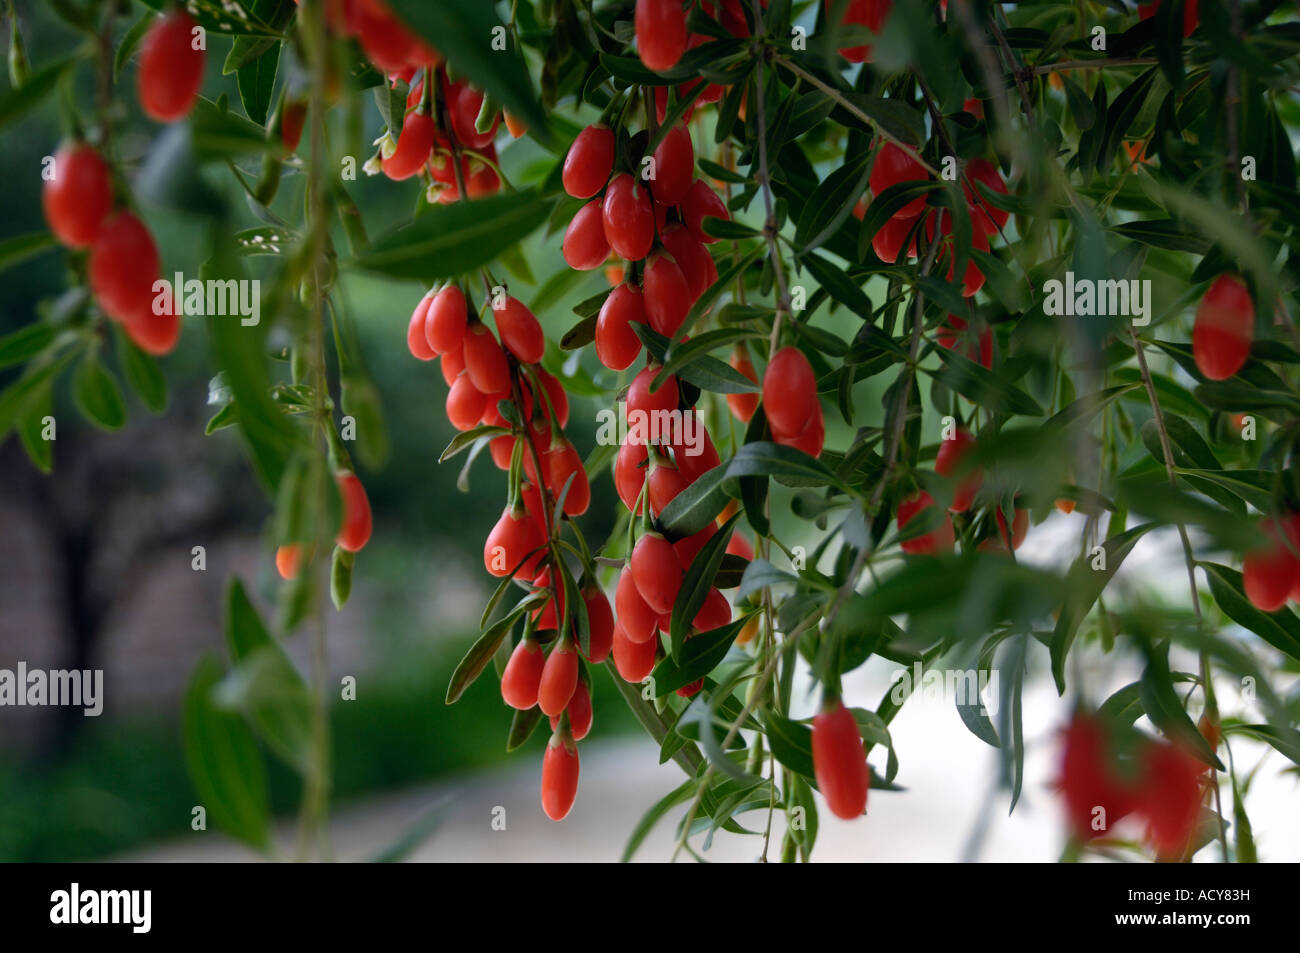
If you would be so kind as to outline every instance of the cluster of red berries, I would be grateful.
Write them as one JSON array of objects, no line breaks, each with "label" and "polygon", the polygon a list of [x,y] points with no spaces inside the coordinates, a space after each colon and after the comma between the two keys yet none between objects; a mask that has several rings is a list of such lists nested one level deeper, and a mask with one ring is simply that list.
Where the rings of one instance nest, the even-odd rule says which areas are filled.
[{"label": "cluster of red berries", "polygon": [[572,218],[562,244],[565,262],[577,270],[595,270],[612,256],[637,265],[631,280],[618,286],[606,301],[596,328],[597,354],[604,365],[615,370],[627,369],[641,352],[641,342],[629,322],[639,321],[670,338],[682,324],[692,305],[717,278],[717,267],[706,246],[716,240],[702,229],[704,218],[730,218],[724,202],[703,180],[694,178],[695,156],[689,128],[681,122],[666,131],[647,166],[644,181],[625,171],[615,172],[616,142],[614,131],[601,123],[587,127],[575,139],[564,161],[562,183],[569,196],[589,201]]},{"label": "cluster of red berries", "polygon": [[[559,505],[564,515],[574,517],[585,513],[591,501],[590,485],[581,457],[563,432],[569,418],[568,397],[559,381],[538,364],[546,348],[541,324],[525,304],[499,290],[491,303],[498,337],[472,313],[464,290],[454,283],[429,292],[414,309],[408,327],[408,347],[416,358],[427,361],[440,357],[449,390],[445,407],[449,421],[462,432],[480,425],[510,428],[511,432],[492,438],[489,448],[493,460],[502,470],[510,470],[519,456],[524,480],[484,542],[484,565],[496,577],[510,576],[542,597],[502,676],[501,689],[506,704],[523,711],[536,705],[552,719],[554,734],[543,766],[542,801],[548,816],[559,821],[569,812],[576,794],[578,767],[576,743],[588,733],[592,719],[590,688],[580,668],[578,643],[565,604],[563,580],[553,564],[551,508]],[[594,580],[587,579],[581,591],[589,623],[588,663],[599,664],[609,656],[615,632],[610,602]],[[501,412],[503,401],[513,407],[511,422]]]},{"label": "cluster of red berries", "polygon": [[[893,264],[902,256],[917,258],[919,242],[933,242],[936,219],[941,236],[938,263],[947,262],[947,279],[952,282],[956,265],[952,234],[951,212],[927,207],[924,196],[918,196],[894,213],[872,238],[872,248],[882,261]],[[996,166],[981,156],[966,162],[963,185],[972,226],[972,247],[984,252],[989,251],[989,236],[1000,230],[1008,221],[1009,213],[992,205],[974,191],[976,183],[981,183],[993,191],[1007,194],[1006,184]],[[887,187],[906,182],[923,181],[927,178],[926,168],[912,155],[890,141],[881,145],[872,167],[869,182],[872,193],[878,197]],[[963,295],[970,298],[983,287],[985,279],[972,256],[962,277]],[[865,208],[860,205],[855,211],[860,217]]]},{"label": "cluster of red berries", "polygon": [[[1106,724],[1098,717],[1078,711],[1065,731],[1058,786],[1063,796],[1071,830],[1080,841],[1089,841],[1110,831],[1123,818],[1133,813],[1146,821],[1146,839],[1161,858],[1174,859],[1184,854],[1195,830],[1204,792],[1203,781],[1209,769],[1178,746],[1144,739],[1134,753],[1128,776],[1122,771]],[[1219,731],[1203,718],[1200,728],[1213,748],[1217,745]]]},{"label": "cluster of red berries", "polygon": [[[157,356],[171,351],[180,335],[180,323],[173,306],[172,289],[164,283],[161,294],[154,288],[161,280],[161,261],[156,244],[146,225],[130,209],[117,208],[112,171],[99,152],[85,141],[66,142],[56,153],[51,176],[44,183],[42,198],[45,220],[58,240],[69,249],[89,249],[89,287],[103,312],[121,324],[128,337],[146,351]],[[205,60],[204,42],[200,42],[201,29],[183,9],[175,9],[160,17],[150,28],[142,44],[138,73],[138,99],[145,113],[157,121],[170,122],[184,118],[192,110],[202,83]]]},{"label": "cluster of red berries", "polygon": [[[390,134],[382,140],[378,161],[367,165],[368,171],[377,169],[396,182],[420,174],[427,185],[429,201],[445,204],[461,199],[461,185],[470,199],[498,193],[501,185],[495,141],[503,113],[489,104],[485,115],[485,95],[461,80],[451,80],[444,69],[418,71],[410,68],[391,74],[390,82],[410,82],[402,124],[395,141]],[[433,96],[425,96],[425,79],[430,76],[436,77],[436,87],[443,109],[437,109]],[[504,113],[509,133],[516,138],[526,130]],[[460,169],[455,166],[458,154]]]},{"label": "cluster of red berries", "polygon": [[[634,17],[634,23],[638,54],[646,67],[657,72],[666,72],[676,66],[686,51],[707,42],[709,37],[688,31],[688,10],[696,6],[694,2],[685,7],[680,0],[637,0]],[[699,0],[698,9],[716,20],[735,36],[747,36],[751,33],[742,6],[742,0]],[[706,97],[712,95],[711,90],[703,93],[702,102],[716,102],[721,93],[711,99]],[[697,80],[688,85],[688,90],[701,81]]]},{"label": "cluster of red berries", "polygon": [[[936,456],[935,471],[942,477],[954,481],[952,500],[939,525],[925,533],[901,540],[900,548],[908,554],[929,554],[951,551],[956,540],[951,514],[970,511],[983,484],[983,472],[981,467],[963,467],[963,461],[976,448],[976,438],[966,428],[958,427],[941,444]],[[1027,510],[1015,506],[1010,528],[999,504],[992,507],[996,532],[991,531],[976,547],[982,551],[1006,552],[1018,549],[1027,535],[1029,515]],[[928,492],[921,490],[900,501],[895,521],[900,532],[913,519],[932,510],[938,505]]]},{"label": "cluster of red berries", "polygon": [[[396,87],[399,82],[410,85],[400,126],[381,139],[379,153],[365,168],[372,173],[381,171],[391,179],[399,182],[420,174],[428,187],[429,201],[446,204],[460,199],[462,185],[468,197],[477,198],[500,191],[495,140],[504,112],[486,101],[483,93],[462,80],[452,80],[438,52],[409,30],[382,0],[333,0],[326,8],[330,29],[342,36],[355,37],[365,56]],[[523,134],[524,128],[505,113],[505,123],[514,138]]]}]

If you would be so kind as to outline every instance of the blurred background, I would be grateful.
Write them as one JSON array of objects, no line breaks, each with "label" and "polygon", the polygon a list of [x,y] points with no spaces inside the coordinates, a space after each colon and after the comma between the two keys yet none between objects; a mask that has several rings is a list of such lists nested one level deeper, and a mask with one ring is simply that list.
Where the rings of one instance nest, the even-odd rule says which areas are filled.
[{"label": "blurred background", "polygon": [[[138,859],[223,860],[256,856],[215,830],[191,831],[196,796],[187,775],[180,731],[179,703],[191,670],[204,652],[223,654],[222,609],[227,579],[237,573],[269,618],[279,580],[264,529],[270,508],[231,429],[204,436],[212,367],[202,327],[190,319],[176,352],[161,362],[171,391],[167,412],[154,417],[128,392],[129,423],[118,434],[96,432],[76,413],[66,386],[56,387],[54,470],[48,477],[32,466],[15,438],[0,445],[0,669],[103,669],[106,702],[99,718],[66,708],[0,708],[0,860]],[[506,481],[484,456],[474,464],[467,494],[456,487],[462,458],[439,467],[437,457],[454,433],[442,412],[446,389],[438,368],[411,359],[404,340],[407,319],[425,288],[345,273],[340,289],[381,397],[392,452],[384,469],[361,472],[375,515],[375,533],[357,561],[351,603],[329,616],[328,653],[333,682],[354,675],[357,698],[333,704],[334,846],[340,859],[373,858],[410,833],[425,835],[412,857],[443,860],[616,860],[642,813],[683,779],[675,764],[659,766],[656,747],[635,723],[603,671],[595,672],[595,729],[582,748],[583,782],[573,815],[557,826],[544,818],[537,799],[544,731],[510,757],[504,750],[510,716],[489,673],[453,707],[442,703],[451,671],[474,638],[491,581],[481,567],[482,541],[501,510]],[[827,860],[1054,860],[1065,842],[1051,792],[1056,732],[1069,711],[1040,664],[1026,688],[1027,782],[1021,804],[1009,819],[994,752],[964,729],[950,704],[914,699],[892,725],[904,793],[873,792],[868,817],[848,825],[824,813],[815,858]],[[50,103],[0,133],[0,240],[41,229],[40,163],[63,138],[58,109]],[[1261,762],[1251,810],[1261,858],[1300,860],[1300,816],[1293,809],[1296,782],[1280,757],[1239,742],[1241,753]],[[546,279],[564,272],[557,235],[537,233],[522,248],[536,281],[513,275],[511,293],[533,304],[553,341],[577,320],[570,307],[605,286],[599,271],[559,287]],[[0,286],[0,336],[28,323],[68,286],[64,252],[54,249],[5,271]],[[164,256],[163,272],[194,274],[207,255],[204,223],[146,205],[142,210]],[[372,236],[411,216],[419,187],[363,177],[349,185]],[[1055,515],[1033,530],[1022,553],[1030,561],[1062,566],[1074,554],[1081,518]],[[42,5],[19,4],[27,47],[36,66],[67,51],[76,40]],[[1179,579],[1176,539],[1145,538],[1123,570],[1138,585]],[[272,807],[282,822],[276,841],[287,850],[300,791],[296,775],[270,758]],[[583,530],[594,545],[611,533],[617,502],[607,470],[599,472]],[[539,179],[555,160],[525,138],[503,149],[503,168],[515,182]],[[851,704],[874,708],[889,687],[891,664],[877,661],[856,672],[845,688]],[[609,400],[575,393],[570,435],[584,454],[594,446],[596,414]],[[121,154],[140,160],[159,130],[133,114],[119,128]],[[762,838],[718,835],[710,859],[755,860]],[[637,859],[665,860],[674,852],[676,811],[649,836]],[[213,43],[204,95],[236,94]],[[1115,665],[1090,673],[1098,698],[1138,675]],[[854,395],[859,412],[874,420],[882,383],[867,380]],[[217,168],[204,176],[247,213],[232,176]],[[729,418],[720,399],[712,410],[712,431],[725,452]],[[613,394],[619,381],[583,354],[582,369]],[[363,103],[366,147],[383,128],[367,94]],[[288,208],[301,201],[301,177],[289,175],[277,201]],[[845,446],[850,431],[828,415],[828,446]],[[285,647],[305,671],[307,645],[300,635]],[[821,316],[817,323],[851,333],[852,318]],[[779,532],[788,511],[788,496],[773,500]],[[196,545],[206,552],[206,570],[191,568]],[[77,96],[89,101],[89,77],[81,76]],[[762,832],[765,817],[752,814],[746,826]],[[0,369],[0,389],[16,374]],[[129,65],[118,81],[135,82]]]}]

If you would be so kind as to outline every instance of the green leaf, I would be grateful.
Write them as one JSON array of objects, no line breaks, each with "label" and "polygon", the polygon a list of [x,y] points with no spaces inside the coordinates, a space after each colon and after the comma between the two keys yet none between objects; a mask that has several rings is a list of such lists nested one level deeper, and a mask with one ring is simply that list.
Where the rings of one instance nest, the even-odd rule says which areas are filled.
[{"label": "green leaf", "polygon": [[156,359],[135,345],[123,331],[119,325],[115,325],[117,330],[116,339],[118,353],[128,384],[149,410],[159,415],[166,409],[168,401],[167,384]]},{"label": "green leaf", "polygon": [[783,584],[795,584],[799,581],[794,575],[778,568],[765,559],[756,558],[747,565],[738,591],[736,595],[737,600],[743,599],[749,594],[767,587]]},{"label": "green leaf", "polygon": [[1168,737],[1203,762],[1222,772],[1225,768],[1186,712],[1174,687],[1169,667],[1169,643],[1165,641],[1151,651],[1140,681],[1140,695],[1145,712],[1154,724]]},{"label": "green leaf", "polygon": [[240,578],[233,576],[227,589],[225,628],[227,646],[235,667],[220,683],[212,698],[223,708],[243,710],[249,715],[257,732],[274,752],[306,776],[313,770],[314,762],[311,728],[312,698],[305,682],[278,642],[274,640],[249,600]]},{"label": "green leaf", "polygon": [[487,667],[501,642],[507,637],[514,622],[524,611],[540,599],[530,596],[524,598],[503,617],[483,632],[459,663],[450,680],[446,697],[446,704],[453,704]]},{"label": "green leaf", "polygon": [[674,807],[685,802],[695,794],[699,783],[694,777],[688,779],[653,805],[642,817],[634,828],[620,858],[621,863],[628,863],[655,825]]},{"label": "green leaf", "polygon": [[[0,241],[0,271],[16,265],[29,258],[58,246],[51,232],[34,232],[16,236]],[[6,341],[14,335],[10,334],[4,340]],[[0,342],[1,350],[4,342]]]},{"label": "green leaf", "polygon": [[462,275],[490,262],[507,249],[529,235],[546,220],[551,203],[530,190],[434,207],[422,214],[412,223],[379,237],[355,261],[360,267],[394,277],[419,280],[425,284]]},{"label": "green leaf", "polygon": [[1257,635],[1266,642],[1293,659],[1300,661],[1300,622],[1290,608],[1285,607],[1273,613],[1266,613],[1252,605],[1245,595],[1241,573],[1228,567],[1213,563],[1201,561],[1197,564],[1205,571],[1212,595],[1220,608],[1229,619]]},{"label": "green leaf", "polygon": [[276,43],[255,59],[238,68],[237,75],[237,89],[246,114],[251,121],[265,126],[271,102],[280,56],[280,47]]},{"label": "green leaf", "polygon": [[1000,376],[985,368],[954,349],[937,348],[944,367],[932,376],[951,390],[996,413],[1040,416],[1044,414],[1042,407],[1032,398]]},{"label": "green leaf", "polygon": [[113,77],[116,81],[136,49],[156,20],[156,14],[151,10],[146,10],[144,14],[137,20],[123,37],[114,55]]},{"label": "green leaf", "polygon": [[82,57],[78,54],[73,54],[50,63],[31,75],[24,84],[15,89],[11,89],[0,98],[0,128],[4,127],[36,107],[47,96],[53,91],[61,79]]},{"label": "green leaf", "polygon": [[520,747],[527,741],[543,718],[543,714],[539,707],[535,706],[523,711],[515,710],[513,714],[506,745],[507,752],[514,751]]},{"label": "green leaf", "polygon": [[679,493],[661,512],[658,521],[666,532],[676,537],[689,536],[701,531],[714,521],[730,497],[722,486],[727,477],[727,464],[721,464],[698,477],[694,482]]},{"label": "green leaf", "polygon": [[77,407],[90,422],[102,429],[112,431],[120,429],[125,424],[126,413],[119,386],[115,378],[102,364],[93,352],[88,352],[79,366],[73,382],[73,396]]},{"label": "green leaf", "polygon": [[774,757],[784,766],[815,783],[815,772],[812,755],[811,729],[805,724],[789,720],[769,710],[764,717],[766,734]]},{"label": "green leaf", "polygon": [[838,480],[820,461],[799,450],[767,441],[758,441],[744,444],[727,465],[727,475],[730,479],[752,476],[772,476],[791,486],[819,486],[838,485]]},{"label": "green leaf", "polygon": [[801,256],[820,246],[848,219],[855,205],[865,190],[870,172],[869,154],[863,153],[854,158],[847,158],[845,164],[822,180],[803,206],[797,223],[794,242]]},{"label": "green leaf", "polygon": [[[670,655],[672,660],[685,664],[686,652],[682,647],[698,613],[703,605],[719,569],[739,513],[735,513],[708,539],[692,561],[685,574],[671,612],[670,623]],[[700,675],[707,674],[707,670],[677,685],[673,686],[674,690],[688,684]],[[698,642],[702,636],[691,641]]]},{"label": "green leaf", "polygon": [[[271,380],[266,353],[266,338],[270,325],[266,320],[250,327],[225,316],[207,316],[206,323],[213,354],[236,405],[239,431],[257,474],[265,487],[272,490],[278,487],[289,459],[303,444],[302,435],[271,397]],[[203,280],[241,279],[242,272],[229,240],[218,237],[215,243],[217,257],[205,262],[199,272]]]},{"label": "green leaf", "polygon": [[532,137],[544,143],[550,142],[548,117],[539,100],[517,40],[499,18],[494,4],[475,0],[430,3],[426,0],[389,0],[389,6],[408,26],[441,53],[459,76],[465,77],[526,124]]},{"label": "green leaf", "polygon": [[1137,542],[1148,532],[1156,527],[1156,523],[1146,523],[1110,537],[1101,544],[1104,554],[1104,568],[1094,568],[1102,554],[1085,553],[1076,559],[1068,572],[1066,596],[1053,633],[1050,649],[1052,671],[1059,694],[1065,693],[1065,665],[1067,656],[1080,625]]},{"label": "green leaf", "polygon": [[[613,666],[601,666],[608,671],[612,682],[624,699],[630,709],[658,746],[662,746],[671,727],[654,705],[643,698],[640,686],[625,682],[617,673]],[[697,745],[688,742],[673,752],[672,758],[690,776],[694,777],[704,763],[704,758]]]},{"label": "green leaf", "polygon": [[265,765],[250,730],[239,715],[221,710],[215,706],[212,695],[221,678],[221,667],[209,656],[205,656],[195,668],[185,694],[183,709],[183,728],[187,764],[201,803],[215,822],[233,836],[261,850],[269,847],[269,811]]},{"label": "green leaf", "polygon": [[56,329],[52,326],[39,321],[27,325],[0,338],[0,368],[22,363],[34,357],[48,346],[55,339]]}]

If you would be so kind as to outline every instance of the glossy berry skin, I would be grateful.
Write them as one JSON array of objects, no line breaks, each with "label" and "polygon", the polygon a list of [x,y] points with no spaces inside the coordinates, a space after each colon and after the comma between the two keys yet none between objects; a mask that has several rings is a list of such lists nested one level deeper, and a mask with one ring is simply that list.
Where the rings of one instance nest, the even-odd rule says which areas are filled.
[{"label": "glossy berry skin", "polygon": [[649,607],[661,615],[671,612],[682,583],[682,570],[672,546],[661,534],[652,531],[644,534],[634,547],[630,561],[630,570],[638,592]]},{"label": "glossy berry skin", "polygon": [[180,321],[172,307],[172,299],[169,291],[164,295],[161,307],[148,309],[124,320],[123,327],[129,338],[145,352],[155,356],[165,355],[173,349],[180,335]]},{"label": "glossy berry skin", "polygon": [[367,495],[361,482],[354,472],[345,472],[337,475],[336,480],[342,500],[342,519],[340,528],[336,538],[336,543],[340,548],[352,552],[360,551],[367,544],[372,532],[372,514]]},{"label": "glossy berry skin", "polygon": [[[951,550],[954,543],[954,533],[950,517],[944,512],[942,525],[924,534],[901,541],[900,546],[905,553],[914,554],[925,554]],[[897,525],[900,532],[910,520],[926,509],[934,506],[934,500],[927,492],[921,491],[899,503],[897,514]]]},{"label": "glossy berry skin", "polygon": [[[897,262],[910,233],[917,220],[916,218],[894,217],[885,222],[872,238],[872,248],[878,258],[887,263],[892,264]],[[917,257],[916,239],[914,235],[906,250],[905,257]]]},{"label": "glossy berry skin", "polygon": [[534,519],[521,507],[513,510],[508,505],[486,539],[484,546],[484,564],[489,573],[497,577],[504,577],[512,573],[526,556],[545,542],[544,535]]},{"label": "glossy berry skin", "polygon": [[435,121],[430,115],[412,111],[405,116],[395,151],[381,162],[384,174],[394,181],[402,181],[419,173],[428,160],[432,150],[436,133]]},{"label": "glossy berry skin", "polygon": [[494,317],[502,345],[523,363],[535,363],[541,360],[545,347],[545,337],[537,319],[528,307],[512,296],[507,296],[500,310],[494,306]]},{"label": "glossy berry skin", "polygon": [[446,399],[445,408],[448,419],[457,430],[464,432],[476,427],[487,410],[489,402],[488,396],[479,392],[474,386],[468,375],[462,374],[455,381],[450,388]]},{"label": "glossy berry skin", "polygon": [[541,801],[544,812],[553,821],[563,820],[569,813],[576,799],[580,769],[579,757],[576,744],[571,737],[563,737],[558,731],[551,739],[544,756],[541,785]]},{"label": "glossy berry skin", "polygon": [[466,371],[476,388],[482,393],[495,394],[510,390],[509,368],[505,354],[497,340],[486,326],[478,321],[466,329],[463,345],[463,353]]},{"label": "glossy berry skin", "polygon": [[465,369],[463,346],[442,354],[441,368],[445,381],[449,387],[453,384],[455,380]]},{"label": "glossy berry skin", "polygon": [[687,571],[706,543],[717,531],[717,523],[710,523],[697,533],[678,540],[671,544],[678,560],[679,565],[683,571]]},{"label": "glossy berry skin", "polygon": [[463,292],[457,285],[448,285],[435,294],[428,308],[424,331],[427,343],[435,353],[442,354],[459,350],[463,345],[468,318],[467,303]]},{"label": "glossy berry skin", "polygon": [[[1281,609],[1296,585],[1300,583],[1300,561],[1287,546],[1279,532],[1278,522],[1272,518],[1266,518],[1260,526],[1269,540],[1267,544],[1246,554],[1242,564],[1242,582],[1245,593],[1252,604],[1261,611],[1272,612]],[[1300,518],[1293,514],[1284,518],[1282,524],[1292,546],[1300,550]]]},{"label": "glossy berry skin", "polygon": [[530,638],[525,638],[515,647],[503,673],[501,681],[502,696],[507,705],[518,710],[527,710],[537,704],[538,694],[546,659],[542,646]]},{"label": "glossy berry skin", "polygon": [[568,705],[578,684],[579,655],[571,640],[566,635],[551,651],[546,660],[538,690],[538,706],[545,715],[558,717]]},{"label": "glossy berry skin", "polygon": [[691,624],[697,630],[703,632],[726,626],[732,621],[732,612],[731,607],[726,598],[718,588],[711,588],[706,596],[705,601]]},{"label": "glossy berry skin", "polygon": [[681,270],[686,283],[689,303],[693,304],[716,279],[716,266],[705,246],[694,237],[685,226],[673,224],[660,229],[660,239],[668,253]]},{"label": "glossy berry skin", "polygon": [[647,445],[643,442],[636,442],[630,440],[621,445],[615,461],[614,478],[616,489],[623,504],[629,511],[636,510],[635,515],[640,515],[642,509],[636,505],[647,475],[646,464],[648,457]]},{"label": "glossy berry skin", "polygon": [[160,262],[157,248],[146,226],[130,212],[120,211],[106,221],[91,249],[89,263],[90,287],[101,308],[111,317],[125,322],[152,311],[155,295],[154,284],[159,278]]},{"label": "glossy berry skin", "polygon": [[692,183],[694,172],[694,156],[693,145],[688,127],[681,121],[667,131],[654,153],[654,177],[649,184],[655,201],[664,206],[677,206],[684,198]]},{"label": "glossy berry skin", "polygon": [[562,182],[566,193],[575,198],[586,199],[594,197],[606,186],[612,172],[615,154],[615,137],[612,129],[600,124],[594,124],[584,129],[575,139],[566,156],[562,171]]},{"label": "glossy berry skin", "polygon": [[606,238],[615,253],[629,261],[640,261],[649,254],[655,233],[655,218],[650,194],[644,186],[627,173],[620,173],[611,180],[604,196],[602,208],[602,219]]},{"label": "glossy berry skin", "polygon": [[[726,394],[726,400],[732,413],[741,423],[748,423],[752,418],[760,399],[758,393],[742,393],[740,394]],[[757,384],[758,380],[756,371],[746,352],[738,348],[733,353],[729,362],[733,369]]]},{"label": "glossy berry skin", "polygon": [[615,620],[608,598],[599,587],[591,586],[583,591],[582,596],[588,614],[589,644],[589,654],[585,655],[588,661],[596,665],[606,660],[611,650]]},{"label": "glossy berry skin", "polygon": [[183,9],[174,9],[155,22],[142,43],[137,79],[139,100],[146,115],[159,122],[170,122],[185,117],[193,107],[202,84],[206,51],[193,48],[195,21]]},{"label": "glossy berry skin", "polygon": [[1188,754],[1169,744],[1148,744],[1139,756],[1142,767],[1139,782],[1139,808],[1148,821],[1146,839],[1161,858],[1175,859],[1184,852],[1195,830],[1200,810],[1201,794],[1200,781],[1201,763]]},{"label": "glossy berry skin", "polygon": [[655,253],[645,267],[642,278],[643,300],[647,320],[653,330],[666,337],[672,337],[681,326],[690,309],[692,301],[686,278],[680,267],[670,256]]},{"label": "glossy berry skin", "polygon": [[[630,428],[635,430],[638,421],[631,416],[635,413],[647,415],[675,410],[678,406],[679,396],[676,377],[670,374],[658,388],[652,391],[651,387],[660,370],[659,366],[648,366],[637,373],[629,387],[626,401]],[[648,428],[650,424],[648,416],[646,422],[642,424],[642,428]],[[634,435],[630,430],[629,439]]]},{"label": "glossy berry skin", "polygon": [[730,220],[730,215],[721,198],[703,180],[695,179],[680,203],[680,209],[684,222],[692,235],[705,244],[712,244],[719,239],[705,233],[703,226],[703,220],[708,217]]},{"label": "glossy berry skin", "polygon": [[719,465],[720,459],[716,448],[703,421],[695,410],[691,408],[683,416],[683,431],[687,428],[697,428],[702,437],[698,448],[686,442],[684,432],[682,442],[669,442],[673,460],[688,484],[694,483],[700,476]]},{"label": "glossy berry skin", "polygon": [[603,303],[599,313],[595,330],[595,347],[598,358],[603,365],[613,370],[623,370],[631,366],[640,354],[643,346],[630,322],[645,323],[645,313],[642,292],[633,285],[625,283],[615,287]]},{"label": "glossy berry skin", "polygon": [[971,212],[972,226],[980,229],[987,235],[991,235],[1006,225],[1010,213],[994,206],[976,189],[971,189],[974,183],[982,184],[991,190],[1006,195],[1008,189],[996,165],[980,156],[969,161],[965,169],[965,174],[972,184],[962,183]]},{"label": "glossy berry skin", "polygon": [[673,499],[689,485],[675,465],[662,460],[658,460],[651,464],[648,477],[647,496],[650,503],[651,513],[658,516]]},{"label": "glossy berry skin", "polygon": [[639,683],[649,676],[654,668],[659,647],[659,643],[653,631],[651,637],[641,642],[632,641],[624,632],[621,617],[615,629],[611,654],[620,677],[627,683]]},{"label": "glossy berry skin", "polygon": [[435,297],[435,293],[431,292],[425,295],[416,306],[413,311],[408,324],[407,339],[408,349],[413,356],[422,361],[431,361],[439,354],[429,343],[427,335],[427,318],[432,303]]},{"label": "glossy berry skin", "polygon": [[[975,445],[975,438],[965,428],[957,428],[951,438],[942,440],[936,457],[935,470],[939,475],[952,479],[961,461]],[[952,512],[964,512],[969,509],[982,483],[983,469],[978,468],[966,474],[954,489],[952,502],[949,508]]]},{"label": "glossy berry skin", "polygon": [[292,580],[297,577],[301,563],[301,546],[297,544],[286,544],[277,548],[275,556],[275,562],[278,574],[285,580]]},{"label": "glossy berry skin", "polygon": [[763,407],[774,436],[792,437],[802,433],[818,407],[815,376],[809,361],[798,348],[788,346],[777,351],[772,357],[765,372],[762,387]]},{"label": "glossy berry skin", "polygon": [[851,712],[844,706],[842,701],[836,700],[813,718],[812,741],[814,769],[819,788],[832,812],[841,819],[851,820],[861,815],[865,809],[870,781],[870,775],[858,727]]},{"label": "glossy berry skin", "polygon": [[85,142],[64,144],[56,153],[52,169],[54,177],[43,184],[42,201],[45,220],[57,239],[66,246],[73,248],[89,247],[99,235],[114,202],[110,170],[97,151]]},{"label": "glossy berry skin", "polygon": [[1111,765],[1112,757],[1104,724],[1098,719],[1081,711],[1075,714],[1065,732],[1057,786],[1063,798],[1068,822],[1075,837],[1086,841],[1107,834],[1114,825],[1136,808],[1135,800],[1115,775]]},{"label": "glossy berry skin", "polygon": [[1254,337],[1254,306],[1249,291],[1241,280],[1234,275],[1224,274],[1216,279],[1199,304],[1195,317],[1192,340],[1193,354],[1198,370],[1208,379],[1218,381],[1230,378],[1240,370],[1247,360]]},{"label": "glossy berry skin", "polygon": [[812,416],[800,432],[792,435],[773,432],[773,438],[774,442],[797,449],[817,459],[824,447],[825,437],[824,419],[820,406],[816,406]]},{"label": "glossy berry skin", "polygon": [[569,407],[568,396],[559,380],[544,369],[539,367],[536,373],[545,392],[546,397],[561,428],[567,426],[569,419]]},{"label": "glossy berry skin", "polygon": [[688,40],[685,10],[680,0],[637,0],[634,18],[637,51],[646,68],[660,72],[672,69],[678,63],[686,49]]},{"label": "glossy berry skin", "polygon": [[480,133],[476,127],[484,97],[483,93],[465,84],[454,83],[448,93],[449,114],[457,141],[472,149],[484,149],[492,143],[499,125],[499,113],[495,115],[489,129]]},{"label": "glossy berry skin", "polygon": [[584,514],[590,504],[590,489],[589,480],[580,457],[572,443],[565,438],[559,445],[547,451],[543,456],[546,486],[557,499],[572,475],[574,480],[564,500],[564,513],[572,517]]},{"label": "glossy berry skin", "polygon": [[610,249],[604,229],[602,202],[594,199],[582,207],[574,216],[567,227],[562,246],[563,257],[570,268],[580,271],[593,270],[602,266],[608,257]]},{"label": "glossy berry skin", "polygon": [[[875,158],[869,180],[870,189],[874,195],[880,195],[885,189],[900,183],[926,180],[928,175],[924,167],[910,154],[892,142],[884,142]],[[920,196],[909,202],[892,217],[896,219],[911,219],[920,214],[925,207],[925,196]]]},{"label": "glossy berry skin", "polygon": [[[566,709],[569,719],[571,732],[575,741],[581,741],[588,735],[593,721],[593,711],[590,690],[586,682],[580,679],[576,686],[571,699]],[[559,716],[550,716],[550,722],[553,733],[558,727]]]},{"label": "glossy berry skin", "polygon": [[658,613],[647,605],[638,590],[631,572],[625,570],[620,576],[616,589],[615,602],[618,626],[625,638],[634,643],[641,643],[653,639],[658,623]]}]

